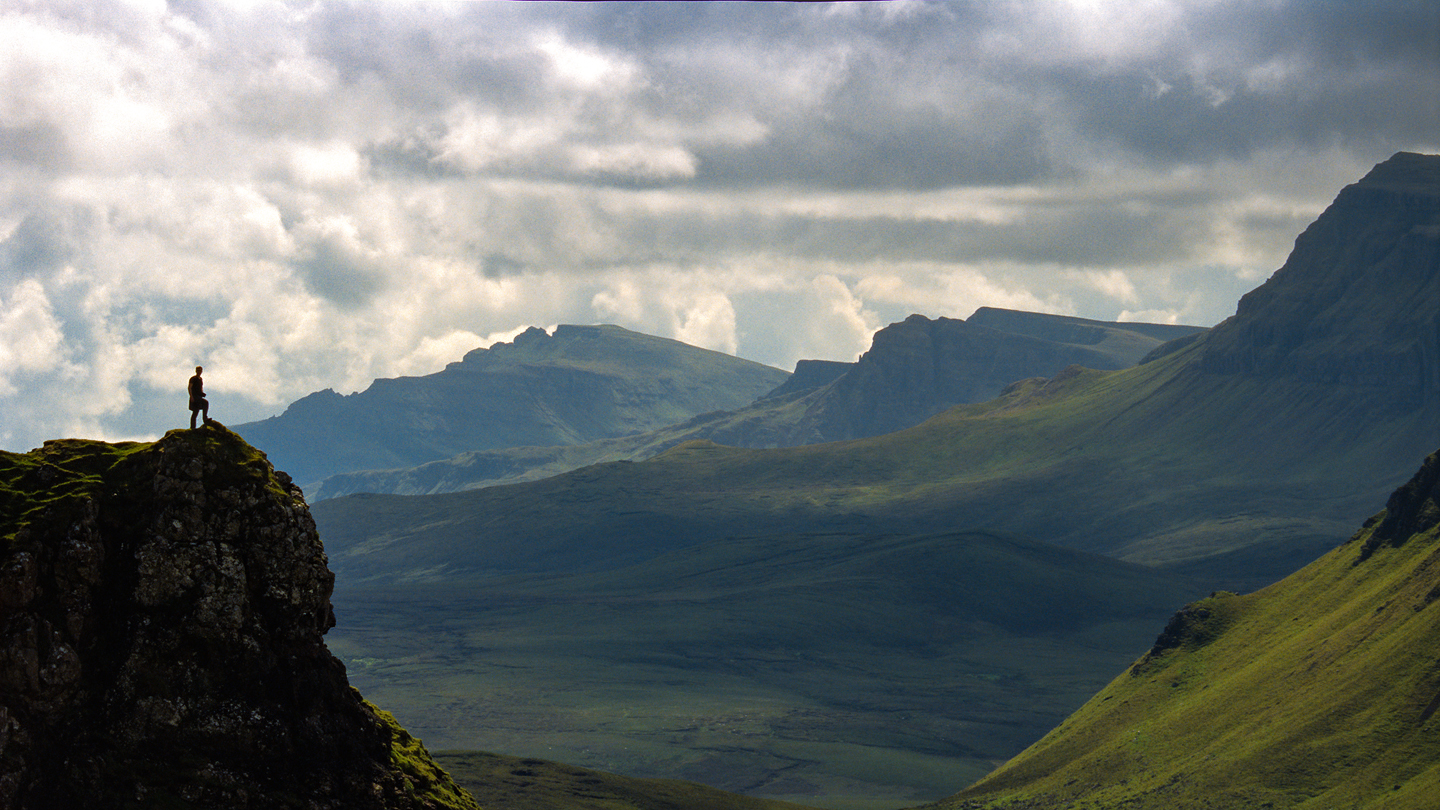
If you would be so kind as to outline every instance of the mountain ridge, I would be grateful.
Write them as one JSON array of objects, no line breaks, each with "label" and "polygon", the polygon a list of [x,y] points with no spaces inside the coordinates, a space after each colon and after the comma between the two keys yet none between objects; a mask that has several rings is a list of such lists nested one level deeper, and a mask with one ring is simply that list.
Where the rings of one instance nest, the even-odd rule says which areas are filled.
[{"label": "mountain ridge", "polygon": [[[1318,334],[1324,346],[1338,345],[1334,330],[1304,331],[1328,306],[1304,293],[1311,280],[1351,279],[1339,300],[1364,312],[1355,346],[1366,346],[1372,323],[1395,323],[1409,371],[1423,367],[1428,314],[1412,315],[1413,296],[1393,296],[1355,278],[1410,279],[1401,289],[1429,295],[1440,290],[1440,203],[1414,207],[1411,192],[1389,192],[1394,172],[1440,163],[1440,157],[1427,156],[1385,168],[1379,194],[1399,194],[1392,209],[1353,205],[1355,184],[1305,232],[1285,267],[1249,296],[1242,313],[1136,367],[1108,372],[1073,368],[1046,380],[1022,380],[995,401],[953,407],[914,427],[880,436],[768,451],[681,445],[632,466],[602,465],[549,480],[441,497],[486,521],[427,519],[430,536],[476,531],[469,549],[480,549],[491,535],[539,545],[555,516],[539,503],[558,496],[576,501],[563,520],[597,546],[637,531],[654,535],[702,537],[760,520],[793,529],[809,520],[928,532],[939,526],[993,529],[1153,564],[1179,564],[1255,545],[1288,545],[1294,555],[1270,561],[1277,568],[1217,582],[1216,586],[1257,587],[1294,570],[1286,565],[1342,541],[1367,507],[1407,479],[1420,447],[1440,445],[1440,400],[1403,394],[1411,375],[1396,373],[1396,388],[1295,370],[1232,368],[1227,358],[1245,356],[1248,335],[1262,348],[1278,346],[1271,334]],[[361,501],[316,503],[317,520],[364,508]],[[1264,331],[1266,305],[1276,301],[1276,331]],[[1033,509],[1035,493],[1044,493],[1053,508]],[[607,511],[620,501],[632,504],[623,515]],[[1229,571],[1240,574],[1246,560],[1233,558]],[[1343,244],[1336,253],[1315,250],[1321,244]],[[1355,255],[1370,255],[1377,266],[1354,262]]]},{"label": "mountain ridge", "polygon": [[[1373,168],[1363,179],[1342,189],[1333,204],[1297,238],[1294,251],[1268,283],[1242,297],[1235,316],[1212,329],[1200,367],[1212,373],[1258,375],[1279,374],[1326,382],[1383,388],[1414,403],[1433,402],[1440,394],[1440,279],[1434,269],[1440,265],[1440,176],[1434,157],[1402,152]],[[1354,265],[1368,269],[1362,274],[1349,270]],[[1291,282],[1298,275],[1304,283]]]},{"label": "mountain ridge", "polygon": [[876,332],[870,349],[855,362],[801,361],[787,382],[743,408],[706,414],[646,433],[566,447],[478,450],[408,469],[346,473],[329,477],[310,490],[314,501],[356,492],[433,494],[507,482],[535,480],[598,462],[646,459],[687,440],[706,439],[733,446],[762,448],[785,447],[872,436],[912,426],[951,406],[993,398],[1016,379],[1051,375],[1074,363],[1107,370],[1132,366],[1164,340],[1200,332],[1199,327],[1093,321],[1074,317],[982,308],[966,320],[913,316]]},{"label": "mountain ridge", "polygon": [[743,406],[785,382],[790,373],[754,362],[609,325],[585,326],[561,325],[551,334],[533,326],[510,342],[473,350],[441,371],[426,376],[377,379],[365,391],[343,396],[329,389],[300,398],[278,416],[234,428],[304,484],[344,470],[411,466],[468,451],[499,447],[563,445],[631,434],[677,422],[703,412]]}]

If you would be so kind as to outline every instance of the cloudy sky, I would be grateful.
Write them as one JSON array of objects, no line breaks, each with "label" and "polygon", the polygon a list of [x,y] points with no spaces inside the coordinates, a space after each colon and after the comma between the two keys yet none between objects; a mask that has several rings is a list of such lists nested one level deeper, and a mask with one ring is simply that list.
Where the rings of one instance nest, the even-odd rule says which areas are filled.
[{"label": "cloudy sky", "polygon": [[1440,152],[1440,7],[1431,0],[1401,2],[1088,0],[883,3],[139,2],[0,0],[0,449],[25,450],[50,437],[150,438],[188,421],[183,386],[194,364],[204,364],[215,417],[232,425],[274,414],[311,390],[363,390],[376,377],[424,374],[531,325],[610,322],[790,369],[798,358],[854,360],[876,329],[913,313],[961,318],[986,305],[1116,319],[1215,324],[1283,262],[1295,237],[1346,184],[1398,150]]}]

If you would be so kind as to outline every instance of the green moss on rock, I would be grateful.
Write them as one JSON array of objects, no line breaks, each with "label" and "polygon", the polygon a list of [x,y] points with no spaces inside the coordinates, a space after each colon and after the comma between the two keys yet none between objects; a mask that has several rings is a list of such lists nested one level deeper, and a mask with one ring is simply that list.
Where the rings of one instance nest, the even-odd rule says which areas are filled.
[{"label": "green moss on rock", "polygon": [[153,447],[152,443],[126,442],[112,444],[93,440],[68,439],[47,441],[42,447],[23,454],[0,451],[0,549],[8,548],[18,531],[46,509],[71,500],[95,497],[103,493],[115,467],[130,457]]},{"label": "green moss on rock", "polygon": [[452,808],[456,810],[480,810],[480,806],[468,792],[458,786],[446,771],[437,765],[421,741],[402,727],[391,713],[379,708],[369,701],[364,701],[364,705],[371,709],[389,728],[391,735],[391,761],[395,769],[403,775],[410,796],[437,810]]}]

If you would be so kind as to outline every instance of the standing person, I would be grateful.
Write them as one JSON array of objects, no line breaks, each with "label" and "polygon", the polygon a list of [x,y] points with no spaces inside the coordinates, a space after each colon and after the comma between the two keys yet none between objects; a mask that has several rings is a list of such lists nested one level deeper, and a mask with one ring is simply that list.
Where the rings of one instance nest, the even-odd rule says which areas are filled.
[{"label": "standing person", "polygon": [[191,412],[190,423],[190,428],[195,429],[197,412],[203,415],[203,424],[209,424],[210,420],[208,416],[208,401],[205,397],[202,377],[203,367],[197,365],[194,376],[188,380],[189,408]]}]

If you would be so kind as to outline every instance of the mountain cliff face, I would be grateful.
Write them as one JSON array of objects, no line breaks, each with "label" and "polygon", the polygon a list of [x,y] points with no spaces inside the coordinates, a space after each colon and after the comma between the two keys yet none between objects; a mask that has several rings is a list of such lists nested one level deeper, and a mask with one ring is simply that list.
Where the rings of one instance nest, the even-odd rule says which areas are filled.
[{"label": "mountain cliff face", "polygon": [[1301,380],[1382,388],[1402,406],[1440,398],[1440,158],[1401,152],[1377,166],[1360,181],[1343,189],[1329,208],[1297,238],[1294,250],[1285,264],[1265,285],[1242,297],[1235,316],[1211,330],[1201,366],[1209,372],[1258,376],[1291,374]]},{"label": "mountain cliff face", "polygon": [[1438,452],[1344,545],[1283,581],[1248,596],[1220,593],[1187,607],[1174,617],[1151,651],[1047,736],[941,808],[1036,810],[1040,808],[1166,810],[1181,808],[1386,808],[1390,810],[1429,810],[1440,795],[1440,676],[1433,653],[1440,642],[1440,456]]},{"label": "mountain cliff face", "polygon": [[0,806],[12,810],[143,807],[429,810],[477,807],[388,716],[363,701],[321,639],[334,622],[330,601],[333,580],[312,519],[298,489],[239,437],[215,423],[197,430],[173,431],[155,444],[54,441],[28,454],[0,454]]},{"label": "mountain cliff face", "polygon": [[612,326],[561,326],[551,335],[534,327],[511,342],[469,352],[463,359],[432,375],[376,380],[367,390],[346,397],[328,389],[300,399],[277,417],[236,426],[237,431],[303,484],[340,472],[410,467],[466,452],[509,447],[569,445],[637,433],[680,422],[704,412],[740,408],[785,382],[789,373],[757,363]]},{"label": "mountain cliff face", "polygon": [[[813,396],[803,415],[779,447],[880,435],[911,427],[952,406],[994,399],[1005,387],[1021,379],[1053,376],[1072,364],[1105,371],[1127,368],[1167,340],[1203,331],[1197,327],[1099,322],[1070,317],[985,308],[964,320],[913,315],[876,333],[871,347],[852,368]],[[766,446],[750,442],[733,442],[722,436],[701,436],[737,446]]]}]

